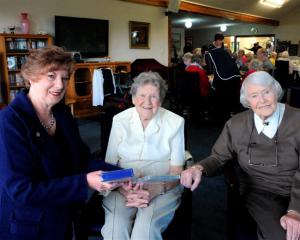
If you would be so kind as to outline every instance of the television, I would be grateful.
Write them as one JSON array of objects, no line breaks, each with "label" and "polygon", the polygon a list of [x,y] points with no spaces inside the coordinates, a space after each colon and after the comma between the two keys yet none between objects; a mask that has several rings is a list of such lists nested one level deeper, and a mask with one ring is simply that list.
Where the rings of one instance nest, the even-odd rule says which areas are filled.
[{"label": "television", "polygon": [[67,51],[74,52],[79,52],[83,58],[91,58],[108,56],[108,49],[109,21],[107,20],[84,18],[61,16],[55,16],[55,45],[62,47]]}]

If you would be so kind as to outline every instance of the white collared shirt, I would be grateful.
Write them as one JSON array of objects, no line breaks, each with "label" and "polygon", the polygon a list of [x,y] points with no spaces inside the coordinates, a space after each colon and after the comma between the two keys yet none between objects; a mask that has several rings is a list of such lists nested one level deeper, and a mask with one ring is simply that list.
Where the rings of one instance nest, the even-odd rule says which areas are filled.
[{"label": "white collared shirt", "polygon": [[274,113],[268,118],[266,120],[262,120],[255,112],[254,115],[254,120],[255,126],[259,135],[261,132],[269,138],[272,139],[275,135],[284,115],[285,105],[281,103],[277,103],[276,109]]},{"label": "white collared shirt", "polygon": [[126,168],[133,168],[136,175],[140,176],[168,174],[170,166],[182,166],[184,163],[184,154],[185,150],[184,143],[184,119],[181,117],[163,108],[159,108],[157,112],[144,130],[137,111],[135,107],[133,107],[118,114],[114,117],[108,145],[105,160],[107,163],[117,164],[121,167]]}]

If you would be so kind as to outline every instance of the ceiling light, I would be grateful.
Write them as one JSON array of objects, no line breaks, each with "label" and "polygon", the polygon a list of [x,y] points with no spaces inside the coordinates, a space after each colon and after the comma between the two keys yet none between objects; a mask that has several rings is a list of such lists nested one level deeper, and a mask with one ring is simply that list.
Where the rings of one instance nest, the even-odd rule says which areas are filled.
[{"label": "ceiling light", "polygon": [[284,2],[284,0],[260,0],[261,3],[267,5],[271,7],[278,8],[282,7],[282,6]]},{"label": "ceiling light", "polygon": [[220,29],[223,33],[224,32],[227,30],[227,26],[225,25],[221,25]]},{"label": "ceiling light", "polygon": [[185,19],[185,27],[187,28],[191,28],[192,26],[192,20],[191,19],[187,19],[186,21]]}]

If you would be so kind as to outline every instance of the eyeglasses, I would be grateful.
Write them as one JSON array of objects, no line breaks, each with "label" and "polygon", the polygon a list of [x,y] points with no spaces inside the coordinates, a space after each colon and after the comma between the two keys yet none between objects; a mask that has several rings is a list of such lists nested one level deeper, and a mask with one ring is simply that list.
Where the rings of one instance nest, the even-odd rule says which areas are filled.
[{"label": "eyeglasses", "polygon": [[[275,151],[275,162],[271,164],[267,164],[262,162],[258,163],[252,161],[253,153],[254,148],[255,150],[256,143],[252,142],[251,141],[252,136],[254,128],[254,124],[253,124],[251,132],[247,149],[247,153],[249,156],[248,164],[251,166],[272,167],[277,167],[279,162],[278,159],[278,136],[277,131],[274,137]],[[273,150],[272,152],[274,152]]]}]

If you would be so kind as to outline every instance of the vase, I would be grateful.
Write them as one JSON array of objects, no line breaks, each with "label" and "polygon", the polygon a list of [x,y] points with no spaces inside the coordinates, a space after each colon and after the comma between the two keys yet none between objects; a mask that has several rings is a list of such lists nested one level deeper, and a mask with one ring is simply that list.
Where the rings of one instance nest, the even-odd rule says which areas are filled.
[{"label": "vase", "polygon": [[21,32],[24,34],[29,34],[30,24],[30,22],[28,18],[28,13],[21,13]]}]

